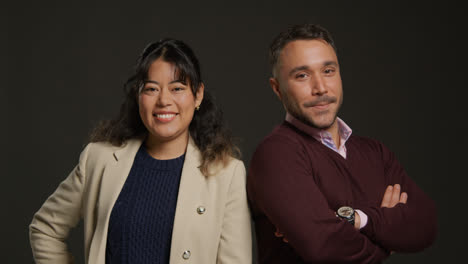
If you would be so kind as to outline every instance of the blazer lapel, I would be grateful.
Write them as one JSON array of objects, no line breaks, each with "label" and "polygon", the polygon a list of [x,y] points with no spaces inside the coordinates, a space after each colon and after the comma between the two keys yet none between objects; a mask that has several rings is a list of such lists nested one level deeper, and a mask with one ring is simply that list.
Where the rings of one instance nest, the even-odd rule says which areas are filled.
[{"label": "blazer lapel", "polygon": [[112,209],[123,187],[132,166],[136,154],[142,143],[142,139],[133,139],[126,142],[126,145],[122,148],[116,150],[113,154],[113,156],[103,172],[97,208],[97,220],[96,229],[90,249],[90,263],[105,263],[105,249],[107,237],[107,233],[109,220]]},{"label": "blazer lapel", "polygon": [[[192,138],[190,136],[181,177],[178,195],[176,211],[174,220],[171,245],[170,263],[175,263],[183,260],[183,255],[186,250],[190,250],[190,248],[183,248],[185,242],[190,235],[190,218],[196,214],[197,203],[200,202],[200,194],[205,177],[201,172],[199,168],[201,161],[201,155]],[[193,245],[187,245],[190,247]]]}]

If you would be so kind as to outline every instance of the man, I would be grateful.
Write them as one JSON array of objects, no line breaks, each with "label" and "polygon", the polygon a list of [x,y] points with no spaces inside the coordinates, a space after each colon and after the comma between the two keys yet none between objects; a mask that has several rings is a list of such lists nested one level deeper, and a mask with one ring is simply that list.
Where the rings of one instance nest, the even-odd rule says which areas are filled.
[{"label": "man", "polygon": [[436,233],[436,216],[434,203],[406,174],[392,153],[378,141],[353,135],[351,130],[337,115],[343,100],[342,84],[335,45],[328,31],[317,25],[306,24],[291,27],[276,38],[269,49],[273,75],[270,85],[283,104],[287,113],[286,120],[260,143],[251,161],[247,184],[249,200],[255,221],[259,263],[380,263],[393,252],[419,252],[433,243]]}]

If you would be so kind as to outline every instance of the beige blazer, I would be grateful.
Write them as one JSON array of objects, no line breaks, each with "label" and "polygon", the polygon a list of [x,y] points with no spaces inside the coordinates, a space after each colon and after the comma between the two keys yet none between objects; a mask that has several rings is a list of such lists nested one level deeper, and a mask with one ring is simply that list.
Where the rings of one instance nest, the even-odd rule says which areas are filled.
[{"label": "beige blazer", "polygon": [[[130,171],[135,156],[142,142],[140,139],[129,140],[123,147],[116,147],[106,143],[89,143],[80,156],[79,163],[53,194],[46,201],[34,217],[30,227],[30,241],[36,263],[73,263],[72,257],[68,251],[65,241],[71,229],[83,218],[84,224],[84,239],[86,264],[105,264],[105,253],[110,213]],[[180,184],[173,230],[170,257],[170,263],[197,263],[201,264],[216,263],[251,263],[251,225],[245,189],[245,167],[241,160],[232,159],[228,165],[213,176],[206,177],[199,171],[200,159],[200,152],[191,138],[187,148]]]}]

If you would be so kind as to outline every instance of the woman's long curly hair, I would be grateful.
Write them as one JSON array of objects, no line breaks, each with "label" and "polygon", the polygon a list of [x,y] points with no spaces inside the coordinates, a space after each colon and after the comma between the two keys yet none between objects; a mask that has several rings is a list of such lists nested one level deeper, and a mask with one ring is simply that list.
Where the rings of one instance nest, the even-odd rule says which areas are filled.
[{"label": "woman's long curly hair", "polygon": [[[198,60],[190,47],[180,40],[164,39],[157,42],[151,43],[144,49],[137,62],[134,74],[127,81],[124,87],[125,99],[120,108],[120,113],[115,119],[103,121],[94,129],[90,136],[89,142],[98,142],[105,141],[117,146],[121,146],[129,139],[146,136],[148,132],[141,119],[139,113],[138,98],[140,90],[148,76],[148,71],[152,63],[159,58],[175,65],[178,79],[189,83],[194,97],[203,83]],[[205,88],[203,100],[199,110],[195,111],[193,118],[189,126],[189,132],[202,155],[202,161],[200,167],[201,172],[207,176],[211,174],[211,168],[220,164],[224,167],[232,157],[240,158],[240,152],[233,142],[231,134],[224,123],[222,111],[216,105],[213,98]]]}]

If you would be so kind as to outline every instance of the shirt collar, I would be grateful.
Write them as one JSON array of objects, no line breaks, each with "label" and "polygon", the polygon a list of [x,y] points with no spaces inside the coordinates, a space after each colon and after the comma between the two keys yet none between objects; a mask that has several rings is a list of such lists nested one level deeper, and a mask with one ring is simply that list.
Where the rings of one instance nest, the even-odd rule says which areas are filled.
[{"label": "shirt collar", "polygon": [[[316,128],[308,125],[299,120],[287,112],[285,120],[290,123],[295,127],[316,139],[318,141],[324,143],[325,140],[328,141],[331,139],[331,134],[325,130]],[[340,137],[340,144],[339,148],[344,145],[347,140],[348,140],[352,133],[352,129],[341,119],[337,116],[338,129]]]}]

